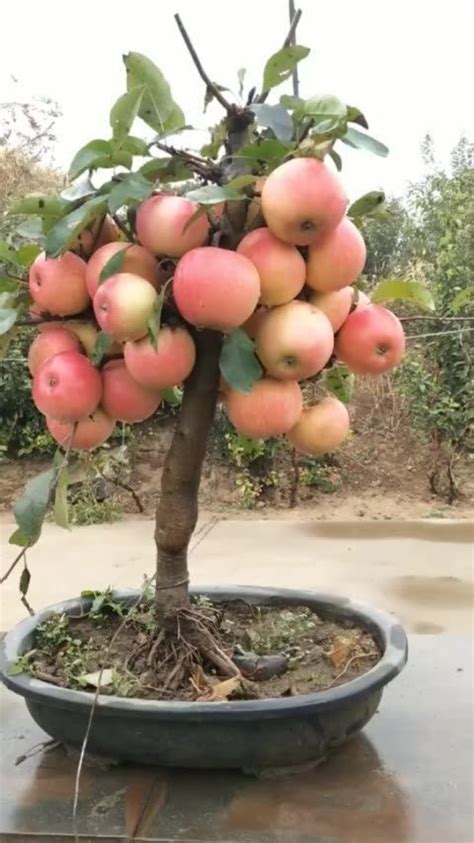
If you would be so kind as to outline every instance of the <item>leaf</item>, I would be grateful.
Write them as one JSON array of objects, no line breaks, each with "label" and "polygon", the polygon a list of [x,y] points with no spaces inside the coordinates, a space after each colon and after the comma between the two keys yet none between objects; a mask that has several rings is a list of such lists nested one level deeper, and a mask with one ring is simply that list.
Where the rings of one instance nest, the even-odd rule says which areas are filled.
[{"label": "leaf", "polygon": [[62,528],[69,530],[68,499],[69,471],[64,460],[63,464],[59,471],[55,492],[55,497],[53,513],[55,523]]},{"label": "leaf", "polygon": [[[203,112],[205,113],[209,104],[213,101],[214,97],[214,91],[212,87],[208,86],[207,85],[205,93]],[[226,92],[230,90],[228,88],[213,82],[213,87],[219,91]]]},{"label": "leaf", "polygon": [[139,137],[132,136],[128,136],[122,143],[121,145],[123,149],[129,152],[133,155],[142,156],[147,156],[149,147],[147,143]]},{"label": "leaf", "polygon": [[167,157],[169,158],[157,158],[147,162],[139,168],[138,173],[148,180],[153,183],[158,180],[162,183],[166,183],[172,181],[182,181],[192,177],[192,172],[183,162],[175,158]]},{"label": "leaf", "polygon": [[96,366],[100,363],[106,351],[110,348],[113,343],[113,338],[102,331],[99,331],[96,338],[91,356],[91,362]]},{"label": "leaf", "polygon": [[344,403],[350,403],[353,391],[355,379],[354,375],[345,365],[336,365],[324,371],[324,385],[327,390],[337,398]]},{"label": "leaf", "polygon": [[16,232],[19,236],[29,240],[35,240],[33,241],[43,242],[44,238],[45,228],[48,222],[54,218],[46,218],[32,217],[20,223],[16,228]]},{"label": "leaf", "polygon": [[464,289],[458,292],[453,299],[450,306],[451,311],[456,314],[460,312],[463,308],[474,302],[474,287],[472,286]]},{"label": "leaf", "polygon": [[8,540],[9,544],[18,546],[23,547],[27,547],[29,544],[29,540],[20,529],[16,529],[11,535]]},{"label": "leaf", "polygon": [[335,96],[321,96],[311,98],[304,101],[301,107],[297,109],[298,117],[310,117],[313,121],[313,130],[319,134],[323,134],[330,133],[342,125],[344,125],[347,118],[347,108],[345,104]]},{"label": "leaf", "polygon": [[99,286],[109,277],[118,273],[121,271],[126,253],[129,247],[124,248],[112,255],[112,256],[103,267],[100,273],[98,281]]},{"label": "leaf", "polygon": [[266,92],[288,79],[298,62],[307,57],[310,51],[309,48],[298,45],[294,45],[283,48],[271,56],[266,63],[264,71],[262,90]]},{"label": "leaf", "polygon": [[385,203],[385,195],[383,191],[372,191],[365,194],[349,206],[347,213],[352,219],[371,215]]},{"label": "leaf", "polygon": [[303,106],[304,100],[299,97],[294,96],[290,95],[282,95],[280,98],[280,104],[286,109],[291,111],[299,109]]},{"label": "leaf", "polygon": [[328,153],[330,157],[333,161],[335,165],[338,172],[342,171],[342,160],[340,155],[332,148],[328,151]]},{"label": "leaf", "polygon": [[355,123],[362,126],[363,128],[368,129],[369,127],[368,123],[363,113],[357,107],[351,106],[346,106],[347,110],[347,121]]},{"label": "leaf", "polygon": [[108,207],[111,214],[115,214],[123,205],[140,202],[149,197],[154,189],[152,183],[139,173],[131,173],[113,187],[109,194],[108,203]]},{"label": "leaf", "polygon": [[6,292],[16,292],[18,288],[18,282],[11,278],[4,276],[0,276],[0,294]]},{"label": "leaf", "polygon": [[389,151],[388,147],[368,134],[360,131],[349,126],[345,134],[341,139],[344,143],[354,148],[366,150],[380,156],[385,157],[388,155]]},{"label": "leaf", "polygon": [[165,138],[169,135],[175,134],[186,129],[193,128],[185,124],[185,117],[180,107],[174,103],[171,113],[166,119],[162,130],[160,131],[159,136],[161,139]]},{"label": "leaf", "polygon": [[66,200],[69,202],[73,202],[78,200],[95,194],[95,189],[89,177],[87,177],[64,189],[60,194],[61,198]]},{"label": "leaf", "polygon": [[34,193],[28,195],[12,204],[8,210],[8,215],[17,215],[22,214],[31,215],[37,215],[43,217],[51,216],[56,217],[61,216],[69,203],[59,196],[39,193]]},{"label": "leaf", "polygon": [[230,387],[242,392],[249,392],[262,375],[262,368],[255,353],[255,345],[245,332],[240,328],[225,336],[219,363],[220,371],[223,377]]},{"label": "leaf", "polygon": [[138,115],[143,121],[157,132],[161,133],[167,129],[167,119],[171,117],[175,123],[180,115],[184,123],[184,117],[174,102],[171,93],[170,86],[161,72],[152,61],[142,54],[131,52],[123,57],[127,75],[127,88],[129,92],[138,87],[143,87],[143,93],[138,110]]},{"label": "leaf", "polygon": [[161,290],[155,303],[151,314],[147,324],[149,338],[154,349],[156,350],[158,345],[158,337],[160,328],[162,311],[167,283]]},{"label": "leaf", "polygon": [[209,691],[198,698],[198,701],[224,701],[241,688],[242,681],[241,677],[238,675],[212,685]]},{"label": "leaf", "polygon": [[243,147],[239,152],[239,156],[255,163],[266,163],[274,167],[278,166],[291,149],[290,144],[284,144],[277,140],[269,139],[264,139],[260,141]]},{"label": "leaf", "polygon": [[215,205],[225,201],[239,200],[246,197],[241,191],[233,188],[228,185],[218,186],[220,185],[209,185],[192,190],[186,194],[186,198],[203,205]]},{"label": "leaf", "polygon": [[183,395],[182,390],[177,387],[172,387],[170,388],[166,388],[161,390],[161,395],[162,399],[171,405],[176,406],[181,404]]},{"label": "leaf", "polygon": [[91,141],[79,150],[74,157],[69,169],[68,178],[73,180],[86,170],[95,169],[102,167],[113,166],[111,159],[112,153],[112,147],[110,142],[102,139],[96,139]]},{"label": "leaf", "polygon": [[182,229],[182,233],[184,234],[190,226],[194,224],[197,219],[204,215],[211,213],[207,211],[205,206],[199,205],[197,209],[185,223]]},{"label": "leaf", "polygon": [[122,142],[126,139],[138,113],[145,90],[144,86],[140,85],[130,89],[117,100],[112,107],[109,120],[115,141]]},{"label": "leaf", "polygon": [[12,328],[16,321],[18,317],[18,310],[9,308],[0,309],[0,336],[4,335]]},{"label": "leaf", "polygon": [[19,587],[20,593],[25,597],[28,591],[31,579],[31,575],[29,569],[27,567],[23,568],[20,578]]},{"label": "leaf", "polygon": [[327,652],[325,655],[336,669],[340,668],[349,658],[354,647],[354,642],[351,638],[343,636],[338,636],[334,639],[331,651]]},{"label": "leaf", "polygon": [[238,176],[237,176],[227,183],[226,187],[230,188],[233,190],[239,190],[252,184],[258,181],[259,177],[251,174],[243,174]]},{"label": "leaf", "polygon": [[40,246],[36,244],[26,244],[19,247],[16,253],[16,259],[19,265],[25,268],[29,268],[35,259],[38,255],[42,251]]},{"label": "leaf", "polygon": [[48,257],[56,257],[67,249],[75,239],[78,234],[95,219],[105,213],[107,206],[107,199],[101,196],[88,200],[62,219],[56,223],[48,234],[46,239],[45,250]]},{"label": "leaf", "polygon": [[239,86],[239,97],[242,97],[243,94],[244,82],[246,74],[246,68],[241,68],[237,71],[237,75]]},{"label": "leaf", "polygon": [[96,687],[105,687],[111,684],[113,680],[114,670],[111,668],[106,668],[93,673],[79,675],[78,679],[82,684]]},{"label": "leaf", "polygon": [[7,675],[12,676],[19,675],[24,672],[25,672],[25,668],[21,661],[18,661],[13,663],[8,667],[7,671]]},{"label": "leaf", "polygon": [[42,472],[27,483],[24,493],[17,501],[14,508],[15,519],[23,537],[27,539],[29,544],[33,544],[38,540],[49,503],[52,488],[56,475],[56,469],[52,468]]},{"label": "leaf", "polygon": [[5,241],[0,241],[0,261],[10,263],[17,266],[16,252],[15,248]]},{"label": "leaf", "polygon": [[419,282],[396,279],[392,280],[388,279],[380,282],[376,287],[371,296],[371,299],[373,303],[395,300],[408,301],[415,304],[421,309],[425,311],[432,312],[436,309],[431,293],[427,287]]},{"label": "leaf", "polygon": [[255,104],[250,108],[255,115],[257,124],[271,129],[277,139],[284,142],[292,139],[294,128],[292,118],[282,105]]}]

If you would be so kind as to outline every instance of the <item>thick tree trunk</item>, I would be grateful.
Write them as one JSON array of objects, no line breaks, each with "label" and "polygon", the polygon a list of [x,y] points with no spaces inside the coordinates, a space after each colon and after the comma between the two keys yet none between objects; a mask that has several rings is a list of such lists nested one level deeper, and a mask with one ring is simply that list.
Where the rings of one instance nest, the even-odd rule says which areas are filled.
[{"label": "thick tree trunk", "polygon": [[177,610],[188,605],[188,577],[187,554],[189,542],[196,524],[198,513],[198,494],[203,460],[205,455],[209,430],[215,413],[219,380],[219,359],[223,336],[208,329],[194,333],[197,355],[193,372],[185,383],[182,405],[170,448],[166,457],[162,477],[160,501],[157,508],[155,538],[157,549],[156,603],[157,620],[161,623],[174,616]]}]

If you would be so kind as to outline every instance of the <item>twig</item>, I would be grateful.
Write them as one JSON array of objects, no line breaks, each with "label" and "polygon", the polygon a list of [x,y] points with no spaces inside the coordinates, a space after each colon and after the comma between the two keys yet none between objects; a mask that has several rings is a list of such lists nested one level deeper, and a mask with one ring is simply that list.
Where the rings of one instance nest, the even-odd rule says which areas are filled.
[{"label": "twig", "polygon": [[421,320],[426,321],[431,321],[435,320],[442,321],[474,321],[474,316],[454,316],[434,315],[430,316],[420,315],[412,315],[414,316],[399,317],[401,322],[417,321]]},{"label": "twig", "polygon": [[124,224],[117,215],[113,215],[113,219],[116,224],[125,236],[130,243],[135,242],[133,236],[131,232]]},{"label": "twig", "polygon": [[30,327],[34,328],[42,324],[52,322],[66,322],[83,321],[88,318],[88,313],[83,313],[78,316],[61,316],[45,314],[36,319],[18,320],[15,323],[15,327]]},{"label": "twig", "polygon": [[361,654],[357,654],[351,657],[346,664],[342,671],[338,674],[336,676],[329,685],[324,688],[324,690],[328,690],[329,688],[333,687],[336,682],[345,675],[348,669],[353,662],[359,659],[375,657],[379,655],[377,651],[369,651],[371,652]]},{"label": "twig", "polygon": [[[293,41],[296,31],[298,24],[302,14],[302,10],[298,9],[294,15],[289,30],[283,43],[283,48],[288,47]],[[263,91],[259,96],[256,101],[256,102],[260,104],[265,102],[268,96],[269,91]]]},{"label": "twig", "polygon": [[26,760],[39,754],[44,751],[47,752],[60,747],[62,742],[53,739],[42,742],[38,743],[32,746],[27,752],[22,755],[18,756],[15,762],[15,766],[18,766]]},{"label": "twig", "polygon": [[221,184],[222,176],[221,168],[215,163],[186,151],[164,143],[157,140],[150,142],[150,147],[155,146],[162,151],[167,153],[172,157],[180,158],[183,162],[187,163],[191,169],[203,178]]},{"label": "twig", "polygon": [[[289,0],[290,37],[289,42],[288,40],[289,45],[296,45],[296,28],[298,21],[296,18],[296,13],[294,0]],[[292,78],[293,94],[295,97],[299,97],[299,82],[297,65],[295,64],[292,74]],[[293,27],[293,21],[296,19],[295,25]]]},{"label": "twig", "polygon": [[0,579],[0,584],[3,584],[24,556],[29,546],[29,545],[23,547],[6,572]]},{"label": "twig", "polygon": [[[445,331],[415,335],[406,336],[406,340],[416,340],[424,338],[440,336],[453,335],[459,335],[461,330],[454,330],[452,331]],[[466,332],[474,330],[474,326],[470,327],[462,328],[463,332]]]},{"label": "twig", "polygon": [[226,111],[232,111],[233,107],[226,99],[211,80],[205,71],[187,32],[182,22],[179,14],[175,14],[174,17],[182,37],[192,58],[198,72],[205,84],[207,89],[212,92],[213,95]]}]

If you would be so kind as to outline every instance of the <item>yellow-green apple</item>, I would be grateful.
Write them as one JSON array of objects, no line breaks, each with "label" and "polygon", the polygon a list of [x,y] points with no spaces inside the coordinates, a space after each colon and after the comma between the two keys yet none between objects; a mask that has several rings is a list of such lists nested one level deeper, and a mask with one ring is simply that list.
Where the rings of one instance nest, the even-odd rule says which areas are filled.
[{"label": "yellow-green apple", "polygon": [[300,452],[314,456],[321,455],[335,449],[340,446],[350,431],[350,420],[348,411],[345,405],[336,398],[328,396],[315,405],[304,409],[296,424],[287,436],[292,445]]},{"label": "yellow-green apple", "polygon": [[258,330],[265,315],[269,310],[265,307],[262,306],[257,308],[254,312],[242,325],[242,329],[246,332],[250,339],[254,340],[258,332]]},{"label": "yellow-green apple", "polygon": [[34,310],[45,311],[53,315],[65,316],[80,313],[86,308],[90,301],[85,279],[86,265],[84,261],[72,252],[68,251],[58,258],[47,258],[43,252],[38,256],[30,267],[29,276],[29,290],[36,306]]},{"label": "yellow-green apple", "polygon": [[330,321],[327,316],[306,302],[296,300],[269,310],[262,321],[256,337],[256,350],[259,358],[269,374],[276,378],[287,380],[302,380],[315,375],[325,366],[332,354],[334,345],[334,336]]},{"label": "yellow-green apple", "polygon": [[395,368],[401,361],[405,348],[405,337],[402,325],[399,320],[391,311],[377,304],[369,304],[355,309],[346,320],[338,333],[335,347],[337,358],[347,365],[354,373],[363,375],[376,374],[381,374]]},{"label": "yellow-green apple", "polygon": [[41,364],[46,360],[60,353],[68,351],[80,351],[80,346],[77,337],[64,328],[54,325],[44,330],[37,335],[30,346],[28,354],[28,363],[30,372],[33,376]]},{"label": "yellow-green apple", "polygon": [[157,262],[155,257],[143,247],[136,244],[127,243],[122,241],[107,244],[96,250],[88,262],[86,270],[86,282],[89,294],[93,298],[99,286],[99,280],[101,271],[112,257],[119,252],[124,252],[120,273],[131,273],[144,278],[157,288]]},{"label": "yellow-green apple", "polygon": [[182,257],[176,267],[173,283],[173,293],[175,302],[182,316],[190,323],[200,328],[204,327],[226,332],[239,327],[251,316],[257,304],[260,294],[260,282],[257,270],[251,261],[241,254],[225,249],[214,247],[200,247],[192,250]]},{"label": "yellow-green apple", "polygon": [[123,272],[112,276],[99,286],[93,300],[94,311],[96,319],[103,331],[117,341],[137,340],[146,335],[148,323],[158,299],[157,293],[151,284],[143,278],[135,274]]},{"label": "yellow-green apple", "polygon": [[71,447],[78,450],[92,450],[104,444],[113,432],[116,422],[108,416],[99,406],[90,416],[80,421],[76,425],[47,417],[46,424],[51,435],[59,445],[65,448]]},{"label": "yellow-green apple", "polygon": [[145,388],[134,380],[128,371],[123,359],[114,359],[105,364],[102,371],[103,394],[101,403],[104,410],[111,418],[125,422],[134,423],[141,422],[154,414],[160,404],[161,398],[160,393]]},{"label": "yellow-green apple", "polygon": [[136,217],[136,230],[138,238],[143,246],[155,255],[175,257],[180,257],[190,250],[202,245],[206,242],[209,232],[209,222],[207,216],[203,214],[190,223],[191,218],[199,210],[199,205],[183,197],[162,194],[148,199],[139,206]]},{"label": "yellow-green apple", "polygon": [[120,229],[111,217],[108,215],[104,218],[96,219],[89,227],[82,230],[72,244],[71,249],[77,252],[83,257],[87,259],[98,249],[106,244],[118,241],[120,238]]},{"label": "yellow-green apple", "polygon": [[152,389],[163,389],[181,384],[190,374],[194,366],[196,354],[194,341],[189,333],[185,328],[164,326],[159,331],[156,349],[148,337],[143,338],[135,342],[126,342],[124,349],[124,358],[127,369],[131,376],[142,386]]},{"label": "yellow-green apple", "polygon": [[93,413],[99,404],[102,393],[102,384],[99,372],[85,356],[77,351],[67,351],[56,355],[44,361],[37,370],[33,379],[32,393],[35,406],[46,416],[68,422],[74,422],[84,419]]},{"label": "yellow-green apple", "polygon": [[272,234],[268,228],[258,228],[248,233],[242,240],[237,249],[237,253],[241,254],[250,259],[258,271],[261,286],[260,303],[271,307],[289,302],[299,294],[304,285],[306,273],[306,265],[304,259],[296,247],[280,240]]},{"label": "yellow-green apple", "polygon": [[309,298],[309,303],[326,315],[330,322],[334,333],[338,331],[349,314],[352,306],[355,292],[353,287],[347,286],[339,290],[327,293],[322,293],[312,292]]},{"label": "yellow-green apple", "polygon": [[328,292],[339,290],[355,281],[364,268],[366,257],[366,247],[362,236],[358,229],[346,216],[338,226],[330,231],[317,243],[310,247],[308,257],[306,282],[309,287],[320,292]]},{"label": "yellow-green apple", "polygon": [[303,408],[303,400],[301,390],[296,381],[279,381],[272,378],[263,378],[255,383],[251,390],[246,393],[229,388],[224,394],[225,405],[228,417],[238,432],[253,438],[266,438],[287,433],[295,426]]},{"label": "yellow-green apple", "polygon": [[320,236],[338,225],[344,215],[347,203],[347,199],[339,178],[322,161],[312,158],[295,158],[277,167],[267,178],[262,190],[262,209],[265,220],[272,233],[283,241],[298,245],[309,245],[317,241]]}]

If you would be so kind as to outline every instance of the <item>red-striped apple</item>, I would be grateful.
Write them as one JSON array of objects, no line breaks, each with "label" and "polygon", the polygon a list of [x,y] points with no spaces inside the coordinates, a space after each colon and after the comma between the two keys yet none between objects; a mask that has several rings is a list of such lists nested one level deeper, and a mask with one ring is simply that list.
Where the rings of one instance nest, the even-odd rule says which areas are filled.
[{"label": "red-striped apple", "polygon": [[99,372],[84,355],[76,351],[68,351],[56,355],[43,362],[36,372],[33,380],[32,393],[34,402],[38,409],[46,416],[68,422],[75,422],[85,418],[95,411],[100,401],[102,392],[102,384]]},{"label": "red-striped apple", "polygon": [[113,432],[116,422],[108,416],[99,406],[89,417],[80,421],[76,424],[63,422],[47,417],[46,422],[49,432],[58,444],[65,449],[69,447],[79,450],[92,450],[103,445]]},{"label": "red-striped apple", "polygon": [[261,286],[260,303],[269,306],[275,306],[289,302],[299,294],[304,285],[306,273],[306,265],[304,259],[296,247],[280,240],[272,234],[268,228],[258,228],[248,233],[242,240],[237,249],[237,253],[241,254],[250,259],[258,271]]},{"label": "red-striped apple", "polygon": [[145,388],[132,378],[126,367],[123,359],[114,359],[105,364],[102,371],[103,394],[101,403],[104,410],[111,418],[130,423],[141,422],[154,414],[160,405],[161,397],[159,393]]},{"label": "red-striped apple", "polygon": [[29,276],[29,289],[36,306],[34,310],[45,311],[53,315],[66,316],[80,313],[87,307],[90,301],[85,279],[86,265],[84,261],[72,252],[68,251],[58,258],[47,258],[43,252],[38,256],[30,267]]},{"label": "red-striped apple", "polygon": [[334,342],[333,330],[327,316],[307,302],[295,301],[269,310],[262,321],[256,337],[256,350],[259,358],[269,374],[276,378],[288,380],[302,380],[313,376],[323,369],[333,352]]},{"label": "red-striped apple", "polygon": [[405,337],[402,325],[397,317],[391,311],[377,304],[369,304],[364,306],[356,308],[345,321],[336,338],[336,352],[337,358],[347,365],[353,372],[363,375],[376,374],[382,374],[394,368],[401,362],[405,348]]},{"label": "red-striped apple", "polygon": [[194,365],[196,354],[194,342],[190,334],[185,328],[164,326],[159,331],[156,349],[148,337],[135,342],[126,342],[124,349],[124,358],[127,369],[132,377],[143,386],[152,389],[163,389],[181,384],[190,374]]},{"label": "red-striped apple", "polygon": [[339,290],[355,281],[362,271],[366,260],[366,247],[363,238],[358,229],[346,216],[335,229],[330,231],[317,243],[310,247],[308,258],[306,284],[318,292],[328,292]]},{"label": "red-striped apple", "polygon": [[180,257],[190,250],[202,245],[206,242],[209,232],[209,222],[207,216],[203,214],[190,223],[191,218],[199,210],[199,205],[183,197],[168,195],[160,195],[152,197],[141,204],[137,210],[136,221],[136,231],[141,244],[155,255],[175,257]]},{"label": "red-striped apple", "polygon": [[45,329],[36,336],[30,346],[28,354],[28,363],[30,372],[33,376],[41,364],[48,359],[60,353],[68,351],[80,351],[80,346],[77,337],[64,328],[54,325],[50,328],[46,323],[44,327]]},{"label": "red-striped apple", "polygon": [[123,250],[124,254],[120,269],[120,273],[131,273],[146,279],[157,288],[157,262],[155,257],[140,245],[123,242],[107,244],[96,250],[88,262],[86,270],[86,282],[90,297],[94,297],[99,285],[100,273],[112,257]]},{"label": "red-striped apple", "polygon": [[303,408],[303,400],[301,390],[296,381],[280,381],[269,378],[263,378],[255,383],[251,390],[246,393],[231,389],[224,391],[225,407],[230,420],[238,432],[253,438],[266,438],[287,433],[295,426]]}]

